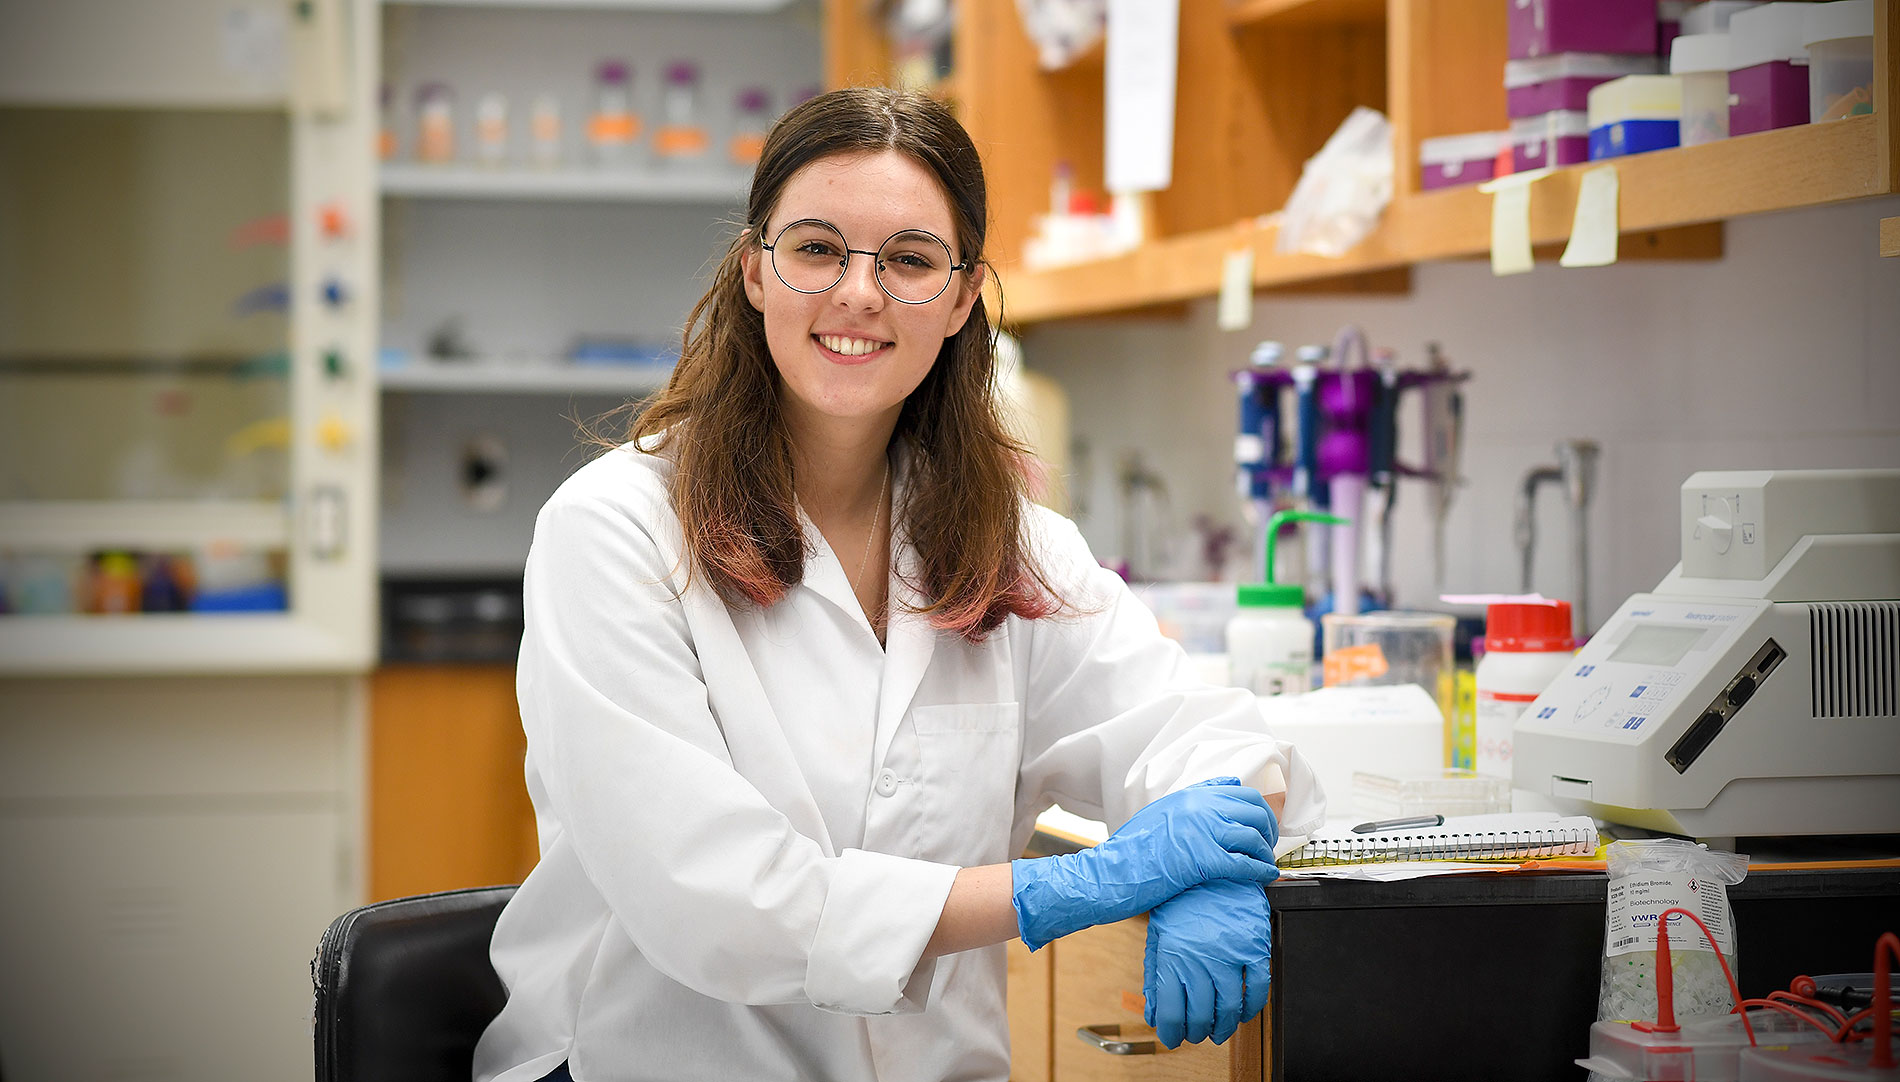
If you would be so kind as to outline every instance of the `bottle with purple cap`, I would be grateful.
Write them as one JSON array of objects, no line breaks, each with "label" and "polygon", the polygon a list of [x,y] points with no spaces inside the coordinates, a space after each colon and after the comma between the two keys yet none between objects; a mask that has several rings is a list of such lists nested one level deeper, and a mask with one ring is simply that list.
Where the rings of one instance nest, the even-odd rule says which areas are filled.
[{"label": "bottle with purple cap", "polygon": [[417,134],[415,154],[418,160],[431,163],[446,163],[454,160],[456,151],[456,131],[453,93],[446,83],[430,82],[418,87],[415,93]]},{"label": "bottle with purple cap", "polygon": [[728,151],[729,162],[742,169],[749,170],[755,167],[761,155],[767,134],[772,122],[769,94],[764,87],[750,86],[741,89],[734,99],[734,117]]},{"label": "bottle with purple cap", "polygon": [[667,65],[661,97],[659,124],[654,136],[654,153],[661,163],[675,166],[696,164],[704,161],[709,144],[709,137],[699,98],[699,66],[694,61],[678,60]]},{"label": "bottle with purple cap", "polygon": [[631,160],[633,148],[639,132],[639,116],[633,111],[631,89],[631,68],[625,61],[604,59],[596,67],[594,108],[589,118],[587,130],[589,147],[596,163],[605,166],[625,165]]}]

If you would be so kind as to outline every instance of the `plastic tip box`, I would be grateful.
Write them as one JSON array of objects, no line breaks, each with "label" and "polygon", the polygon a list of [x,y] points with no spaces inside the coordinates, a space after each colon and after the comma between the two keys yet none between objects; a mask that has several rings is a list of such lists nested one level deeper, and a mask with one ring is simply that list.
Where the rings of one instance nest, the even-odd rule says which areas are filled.
[{"label": "plastic tip box", "polygon": [[1572,52],[1653,55],[1657,52],[1658,10],[1656,0],[1509,0],[1508,25],[1509,57],[1519,59]]},{"label": "plastic tip box", "polygon": [[[1692,1079],[1698,1082],[1735,1082],[1742,1074],[1740,1063],[1743,1052],[1751,1047],[1737,1016],[1723,1015],[1683,1022],[1678,1032],[1644,1032],[1627,1021],[1598,1021],[1591,1026],[1589,1057],[1575,1062],[1609,1080]],[[1826,1043],[1833,1047],[1826,1034],[1814,1027],[1774,1010],[1750,1011],[1749,1020],[1760,1048],[1787,1048]]]},{"label": "plastic tip box", "polygon": [[1682,87],[1680,78],[1672,75],[1632,75],[1606,82],[1591,90],[1588,97],[1589,157],[1593,160],[1619,157],[1679,145]]},{"label": "plastic tip box", "polygon": [[1810,122],[1808,51],[1803,39],[1807,14],[1815,5],[1804,2],[1777,2],[1733,14],[1730,21],[1729,134],[1740,135]]},{"label": "plastic tip box", "polygon": [[1480,182],[1494,178],[1497,156],[1511,146],[1510,131],[1492,131],[1461,134],[1425,139],[1420,143],[1421,189],[1430,190]]},{"label": "plastic tip box", "polygon": [[1581,163],[1589,159],[1589,134],[1588,115],[1583,111],[1564,110],[1511,121],[1511,137],[1513,149],[1513,168],[1515,172]]},{"label": "plastic tip box", "polygon": [[1582,110],[1586,108],[1588,91],[1601,84],[1624,75],[1656,73],[1658,65],[1656,57],[1612,54],[1564,53],[1536,58],[1506,61],[1504,77],[1508,116],[1518,118],[1561,110]]}]

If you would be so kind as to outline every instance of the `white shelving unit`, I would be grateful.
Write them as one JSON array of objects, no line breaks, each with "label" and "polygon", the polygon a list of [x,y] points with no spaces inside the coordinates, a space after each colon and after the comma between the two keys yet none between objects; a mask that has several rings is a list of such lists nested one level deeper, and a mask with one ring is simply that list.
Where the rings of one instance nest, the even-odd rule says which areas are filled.
[{"label": "white shelving unit", "polygon": [[685,12],[690,13],[767,13],[787,7],[791,0],[381,0],[385,6],[471,7],[488,7],[528,10],[590,9],[597,10]]},{"label": "white shelving unit", "polygon": [[383,195],[416,198],[618,202],[664,204],[738,205],[744,198],[750,178],[736,174],[684,173],[672,175],[650,171],[490,169],[463,165],[430,165],[395,163],[381,166],[380,187]]},{"label": "white shelving unit", "polygon": [[379,377],[382,390],[419,393],[598,394],[638,395],[653,392],[665,384],[671,373],[670,367],[625,365],[579,365],[560,362],[511,363],[450,361],[420,363],[380,370]]},{"label": "white shelving unit", "polygon": [[248,549],[282,549],[292,541],[289,519],[282,501],[184,500],[73,501],[0,502],[0,549],[71,551],[126,548],[151,551],[198,547],[213,543],[232,543]]},{"label": "white shelving unit", "polygon": [[[595,452],[591,439],[623,435],[627,421],[613,411],[664,386],[670,367],[573,363],[565,359],[577,341],[615,341],[665,348],[679,345],[682,325],[706,290],[744,215],[751,171],[728,162],[737,96],[759,88],[777,111],[822,85],[823,4],[818,0],[359,0],[374,7],[383,33],[379,77],[390,93],[381,119],[396,144],[375,177],[382,227],[375,238],[384,274],[379,357],[407,362],[374,372],[384,423],[377,565],[385,575],[519,575],[541,503]],[[660,124],[663,74],[677,60],[700,65],[700,113],[711,142],[703,165],[669,165],[650,160],[651,136]],[[640,133],[630,161],[617,167],[595,165],[586,136],[603,61],[625,62]],[[454,162],[419,161],[418,90],[436,84],[453,94]],[[508,138],[501,162],[481,164],[475,118],[491,93],[507,103]],[[560,117],[559,165],[538,165],[529,124],[536,101],[552,98]],[[479,506],[465,495],[471,454],[498,465],[507,496],[497,505]],[[445,334],[460,342],[469,360],[440,362],[429,355]]]}]

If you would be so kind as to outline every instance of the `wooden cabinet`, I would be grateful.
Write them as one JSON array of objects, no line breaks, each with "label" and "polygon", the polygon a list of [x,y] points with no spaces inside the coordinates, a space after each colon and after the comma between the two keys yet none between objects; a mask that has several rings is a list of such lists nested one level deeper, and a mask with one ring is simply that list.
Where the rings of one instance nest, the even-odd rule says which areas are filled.
[{"label": "wooden cabinet", "polygon": [[1051,998],[1054,946],[1032,954],[1019,939],[1007,943],[1007,1009],[1011,1046],[1011,1082],[1050,1082],[1052,1074],[1051,1052]]},{"label": "wooden cabinet", "polygon": [[[1152,1031],[1143,1024],[1143,966],[1147,919],[1142,918],[1076,932],[1045,949],[1053,952],[1051,1056],[1054,1082],[1112,1082],[1119,1079],[1146,1082],[1259,1082],[1263,1076],[1263,1017],[1248,1022],[1224,1045],[1188,1044],[1171,1051],[1154,1044]],[[1132,1051],[1118,1054],[1083,1040],[1078,1032],[1086,1027],[1134,1047]]]},{"label": "wooden cabinet", "polygon": [[[1031,955],[1019,940],[1008,943],[1008,1012],[1012,1050],[1011,1080],[1019,1082],[1262,1082],[1266,1014],[1245,1024],[1226,1045],[1197,1044],[1170,1051],[1155,1045],[1153,1031],[1143,1024],[1143,960],[1146,932],[1146,917],[1071,934]],[[1085,1041],[1079,1034],[1086,1027],[1104,1036],[1103,1048]]]},{"label": "wooden cabinet", "polygon": [[370,680],[368,840],[369,898],[377,900],[462,887],[521,882],[538,858],[535,822],[523,779],[525,740],[517,712],[512,664],[402,665],[380,668]]},{"label": "wooden cabinet", "polygon": [[[1040,71],[1012,0],[958,0],[954,74],[945,87],[985,156],[992,201],[991,259],[999,270],[1008,322],[1019,324],[1144,308],[1216,293],[1226,252],[1251,248],[1256,288],[1394,289],[1407,286],[1406,268],[1417,262],[1482,255],[1489,249],[1490,197],[1472,187],[1420,192],[1417,147],[1426,138],[1506,125],[1501,73],[1507,50],[1503,0],[1182,0],[1173,187],[1153,197],[1153,239],[1128,255],[1029,273],[1017,261],[1033,215],[1045,212],[1055,162],[1070,162],[1078,186],[1100,187],[1102,176],[1102,51],[1057,72]],[[1876,0],[1876,113],[1618,159],[1622,257],[1711,258],[1721,255],[1721,219],[1900,192],[1894,28],[1900,24],[1900,0]],[[1381,109],[1394,124],[1395,195],[1376,231],[1340,259],[1276,253],[1277,226],[1257,219],[1283,206],[1304,166],[1356,104]],[[891,67],[875,26],[857,0],[826,0],[827,80],[832,86],[883,81]],[[1584,166],[1572,166],[1539,180],[1532,203],[1531,240],[1546,247],[1568,239]]]}]

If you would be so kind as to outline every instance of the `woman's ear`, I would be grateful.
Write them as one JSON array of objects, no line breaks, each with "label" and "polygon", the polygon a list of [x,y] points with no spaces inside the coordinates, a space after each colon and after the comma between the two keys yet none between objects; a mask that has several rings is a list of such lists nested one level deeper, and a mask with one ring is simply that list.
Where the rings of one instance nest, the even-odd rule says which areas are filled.
[{"label": "woman's ear", "polygon": [[763,313],[764,285],[762,276],[765,254],[753,238],[752,231],[749,227],[744,235],[746,244],[741,256],[742,274],[746,295],[752,307]]},{"label": "woman's ear", "polygon": [[966,322],[977,299],[981,296],[983,286],[986,280],[987,264],[977,263],[965,277],[960,293],[947,325],[945,338],[952,337],[958,333]]}]

